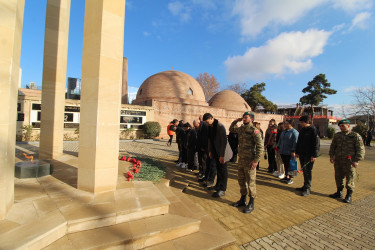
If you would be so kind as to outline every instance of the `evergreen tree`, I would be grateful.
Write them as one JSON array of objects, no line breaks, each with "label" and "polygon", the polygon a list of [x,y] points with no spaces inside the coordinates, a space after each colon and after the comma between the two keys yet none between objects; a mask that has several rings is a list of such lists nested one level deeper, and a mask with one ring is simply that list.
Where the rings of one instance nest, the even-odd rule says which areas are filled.
[{"label": "evergreen tree", "polygon": [[325,74],[318,74],[320,75],[316,75],[312,81],[308,82],[308,86],[303,89],[302,92],[304,93],[308,93],[308,94],[301,97],[300,100],[301,104],[305,104],[310,105],[311,109],[311,120],[313,120],[314,114],[314,106],[316,106],[323,102],[323,98],[324,99],[328,97],[325,95],[330,95],[335,94],[338,92],[335,90],[330,88],[331,85],[325,77]]},{"label": "evergreen tree", "polygon": [[267,99],[266,97],[262,95],[262,92],[266,90],[265,89],[266,84],[263,81],[262,83],[258,83],[254,85],[248,90],[246,91],[242,94],[241,95],[249,105],[251,107],[252,111],[256,111],[258,105],[262,105],[264,109],[268,111],[275,112],[277,109],[277,105],[268,100]]}]

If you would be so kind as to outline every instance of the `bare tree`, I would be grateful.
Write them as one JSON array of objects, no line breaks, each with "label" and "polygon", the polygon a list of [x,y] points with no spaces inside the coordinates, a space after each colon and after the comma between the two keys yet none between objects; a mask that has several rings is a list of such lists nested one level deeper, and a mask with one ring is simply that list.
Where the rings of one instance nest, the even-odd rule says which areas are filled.
[{"label": "bare tree", "polygon": [[363,115],[367,116],[368,123],[368,127],[370,128],[374,128],[375,122],[375,87],[373,83],[370,87],[357,88],[353,94],[354,100],[354,108],[357,115]]},{"label": "bare tree", "polygon": [[220,86],[220,82],[218,82],[216,78],[211,74],[211,75],[206,72],[204,74],[200,73],[196,78],[196,79],[200,85],[201,85],[205,96],[205,100],[208,101],[218,92],[219,92]]},{"label": "bare tree", "polygon": [[228,86],[227,89],[231,90],[241,95],[242,94],[247,91],[248,87],[248,84],[243,82],[241,83],[236,83]]}]

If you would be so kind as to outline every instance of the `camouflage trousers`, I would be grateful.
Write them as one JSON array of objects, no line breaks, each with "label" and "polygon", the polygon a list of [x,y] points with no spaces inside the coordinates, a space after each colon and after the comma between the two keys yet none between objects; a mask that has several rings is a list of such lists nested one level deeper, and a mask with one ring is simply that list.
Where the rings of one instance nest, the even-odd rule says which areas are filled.
[{"label": "camouflage trousers", "polygon": [[354,191],[354,187],[355,187],[354,183],[354,179],[356,174],[356,168],[352,167],[351,165],[351,161],[347,159],[335,159],[334,167],[335,173],[335,178],[337,189],[341,189],[341,191],[344,187],[344,181],[346,177],[346,189],[349,190]]},{"label": "camouflage trousers", "polygon": [[251,170],[251,160],[244,158],[240,157],[238,163],[238,182],[240,187],[240,191],[241,195],[249,195],[249,197],[255,198],[256,196],[256,168],[253,170]]}]

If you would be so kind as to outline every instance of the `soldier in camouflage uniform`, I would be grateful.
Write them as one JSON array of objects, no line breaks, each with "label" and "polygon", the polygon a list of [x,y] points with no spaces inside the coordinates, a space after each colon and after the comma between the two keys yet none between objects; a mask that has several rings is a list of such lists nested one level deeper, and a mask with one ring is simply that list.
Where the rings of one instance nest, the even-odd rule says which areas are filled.
[{"label": "soldier in camouflage uniform", "polygon": [[[239,150],[238,154],[239,158],[238,163],[238,182],[240,187],[241,199],[231,205],[235,207],[245,206],[243,213],[251,213],[254,209],[254,200],[256,196],[256,168],[264,149],[263,146],[263,142],[260,131],[251,124],[254,119],[254,112],[245,112],[242,118],[237,119],[232,122],[229,131],[233,133],[237,133],[239,142]],[[249,203],[246,206],[246,197],[247,193],[249,195],[250,199]],[[239,127],[237,126],[237,122],[240,122],[242,120],[244,124]]]},{"label": "soldier in camouflage uniform", "polygon": [[332,198],[344,198],[342,193],[344,186],[344,180],[346,177],[346,184],[347,192],[346,196],[344,200],[345,203],[351,203],[352,199],[352,194],[354,190],[354,179],[358,162],[364,158],[365,151],[363,143],[361,136],[357,133],[349,130],[350,124],[349,120],[345,119],[338,122],[341,132],[336,133],[333,139],[331,144],[329,153],[330,157],[330,162],[334,164],[336,187],[337,185],[337,192],[328,196]]}]

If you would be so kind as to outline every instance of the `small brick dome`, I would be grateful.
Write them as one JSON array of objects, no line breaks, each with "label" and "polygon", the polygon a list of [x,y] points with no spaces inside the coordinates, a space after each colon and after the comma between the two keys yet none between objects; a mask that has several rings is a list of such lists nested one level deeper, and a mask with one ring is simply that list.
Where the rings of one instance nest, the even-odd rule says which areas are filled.
[{"label": "small brick dome", "polygon": [[231,90],[224,90],[220,92],[219,92],[212,97],[209,101],[209,106],[226,109],[228,110],[241,111],[251,111],[251,108],[243,98],[237,93]]},{"label": "small brick dome", "polygon": [[164,100],[188,104],[192,104],[208,106],[208,105],[205,101],[204,93],[201,86],[194,78],[187,74],[179,71],[170,70],[158,73],[151,76],[144,81],[138,90],[136,98],[133,102],[135,104],[140,104],[146,101],[154,99],[159,100]]}]

